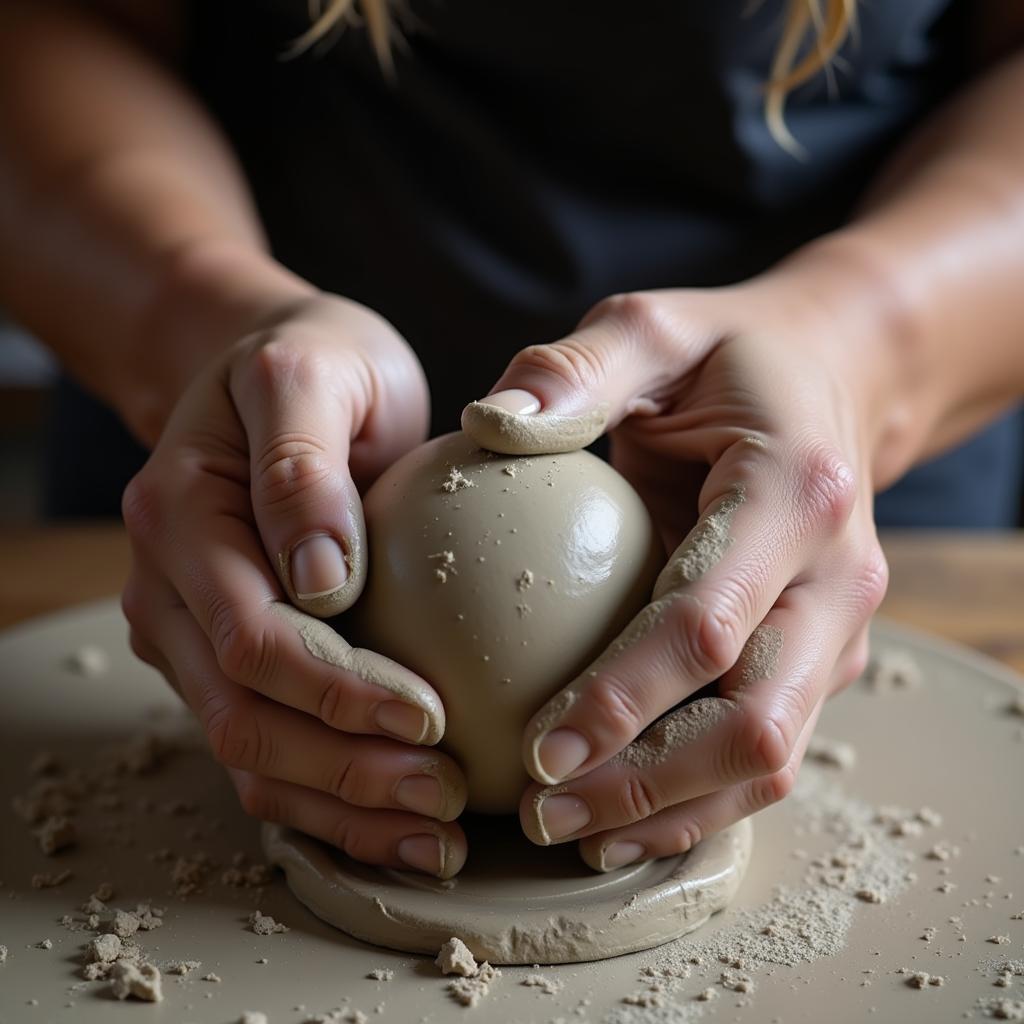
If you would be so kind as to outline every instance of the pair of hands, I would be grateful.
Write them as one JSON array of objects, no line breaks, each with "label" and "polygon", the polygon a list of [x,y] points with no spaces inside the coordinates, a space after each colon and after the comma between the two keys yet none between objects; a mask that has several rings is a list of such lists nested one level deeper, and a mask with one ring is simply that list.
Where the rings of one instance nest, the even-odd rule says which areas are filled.
[{"label": "pair of hands", "polygon": [[[866,624],[886,589],[886,570],[871,519],[879,368],[829,311],[810,302],[786,277],[770,276],[730,288],[637,293],[600,302],[567,339],[519,352],[489,398],[542,438],[545,418],[606,416],[614,464],[644,497],[671,556],[649,607],[633,624],[635,643],[612,649],[571,685],[577,697],[554,721],[541,708],[524,736],[524,759],[535,780],[520,804],[523,828],[536,842],[580,841],[581,856],[599,871],[676,852],[783,797],[791,786],[823,701],[860,674],[867,656]],[[200,719],[214,754],[227,767],[246,812],[317,835],[358,860],[450,877],[465,863],[466,839],[456,820],[465,805],[465,783],[457,763],[431,746],[444,734],[444,707],[429,683],[372,652],[352,650],[339,637],[328,652],[306,642],[283,601],[321,618],[341,612],[358,598],[365,572],[365,539],[358,494],[384,468],[426,436],[427,386],[415,355],[387,323],[361,306],[333,296],[313,295],[288,307],[211,362],[179,399],[145,468],[125,491],[124,512],[136,559],[123,599],[135,653],[162,672]],[[717,680],[719,700],[664,727],[657,758],[631,746],[650,724],[697,690]]]}]

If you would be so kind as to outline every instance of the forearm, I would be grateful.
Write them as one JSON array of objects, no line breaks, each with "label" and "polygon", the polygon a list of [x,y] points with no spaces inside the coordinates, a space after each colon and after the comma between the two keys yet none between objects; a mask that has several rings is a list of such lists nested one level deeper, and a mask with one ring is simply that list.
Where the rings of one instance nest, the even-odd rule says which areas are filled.
[{"label": "forearm", "polygon": [[170,71],[138,45],[95,18],[58,4],[7,2],[0,16],[0,303],[55,350],[85,385],[115,407],[143,439],[152,442],[179,391],[210,354],[272,306],[308,290],[270,259],[243,178],[220,132]]},{"label": "forearm", "polygon": [[1019,119],[1024,87],[1024,55],[1018,54],[977,80],[920,129],[901,150],[870,189],[853,223],[803,248],[774,273],[802,277],[864,333],[860,358],[871,389],[875,484],[884,487],[913,464],[959,441],[1024,393],[1024,134]]}]

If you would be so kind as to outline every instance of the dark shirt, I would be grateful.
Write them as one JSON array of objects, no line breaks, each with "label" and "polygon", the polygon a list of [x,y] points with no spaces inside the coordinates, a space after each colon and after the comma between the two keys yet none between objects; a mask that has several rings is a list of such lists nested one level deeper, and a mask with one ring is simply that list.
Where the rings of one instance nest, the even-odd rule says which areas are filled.
[{"label": "dark shirt", "polygon": [[[820,73],[789,96],[786,122],[807,153],[799,160],[780,147],[767,128],[762,90],[781,31],[784,0],[637,0],[629,5],[591,0],[410,0],[392,81],[383,75],[362,27],[348,27],[302,57],[281,61],[283,49],[309,26],[307,0],[194,0],[186,64],[189,80],[237,147],[277,258],[318,286],[359,300],[386,316],[416,349],[431,384],[434,433],[456,428],[462,405],[486,392],[519,347],[565,335],[595,301],[615,292],[650,288],[725,285],[756,274],[807,240],[842,225],[886,154],[965,77],[963,0],[917,0],[858,4],[857,23],[832,74]],[[951,478],[949,502],[968,485]]]}]

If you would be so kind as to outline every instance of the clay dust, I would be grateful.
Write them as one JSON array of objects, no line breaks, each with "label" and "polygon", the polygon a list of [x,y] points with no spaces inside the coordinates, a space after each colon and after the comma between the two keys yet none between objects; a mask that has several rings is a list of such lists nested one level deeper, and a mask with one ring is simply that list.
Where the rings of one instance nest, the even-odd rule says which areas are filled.
[{"label": "clay dust", "polygon": [[[880,815],[878,809],[849,795],[820,767],[805,765],[791,799],[804,831],[829,838],[831,850],[810,861],[799,884],[779,886],[769,901],[759,907],[731,911],[732,921],[703,940],[681,939],[644,956],[637,980],[648,992],[659,995],[656,1006],[639,1005],[634,995],[604,1018],[603,1024],[671,1024],[698,1020],[708,999],[727,991],[753,993],[759,975],[768,975],[779,966],[794,967],[841,953],[857,914],[871,912],[871,904],[887,903],[915,882],[912,864],[917,855],[891,829],[890,815]],[[892,810],[900,820],[916,820],[914,814]]]}]

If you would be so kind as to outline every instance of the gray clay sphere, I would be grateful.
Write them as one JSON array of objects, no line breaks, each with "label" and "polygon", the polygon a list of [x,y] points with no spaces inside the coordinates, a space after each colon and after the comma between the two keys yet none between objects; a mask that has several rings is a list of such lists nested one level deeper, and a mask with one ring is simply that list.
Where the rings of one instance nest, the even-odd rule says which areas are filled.
[{"label": "gray clay sphere", "polygon": [[387,469],[364,498],[368,534],[369,568],[365,593],[338,626],[349,641],[388,656],[421,675],[438,691],[446,707],[447,727],[440,745],[457,759],[467,774],[470,809],[490,813],[513,813],[529,780],[521,759],[522,729],[539,707],[586,667],[646,602],[664,558],[647,510],[628,482],[602,460],[585,451],[530,457],[496,455],[480,449],[463,433],[452,433],[427,442]]}]

